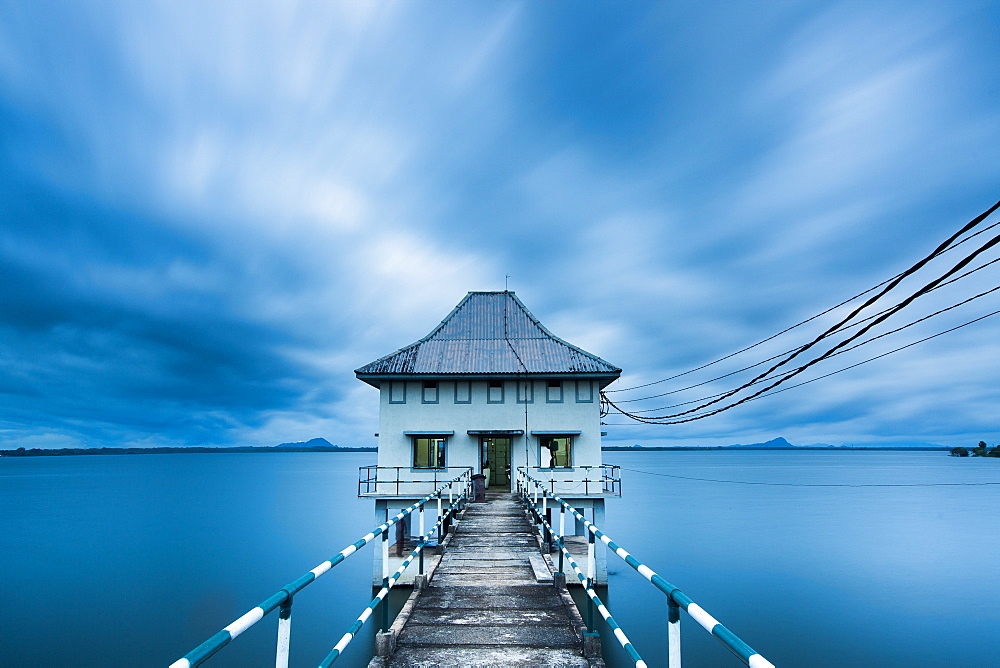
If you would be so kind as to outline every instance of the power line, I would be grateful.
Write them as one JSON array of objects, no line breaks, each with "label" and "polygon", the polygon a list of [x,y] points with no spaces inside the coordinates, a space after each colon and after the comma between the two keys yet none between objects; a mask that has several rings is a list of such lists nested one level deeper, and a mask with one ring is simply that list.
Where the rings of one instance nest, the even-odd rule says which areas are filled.
[{"label": "power line", "polygon": [[[779,378],[766,387],[741,400],[690,419],[700,419],[731,409],[776,387],[833,354],[838,350],[859,338],[876,326],[898,312],[945,280],[965,267],[977,256],[1000,242],[999,234],[972,253],[964,258],[945,274],[933,280],[851,336],[835,345],[819,356]],[[747,383],[697,407],[675,414],[645,418],[649,420],[668,420],[690,414],[719,402],[749,387],[757,381],[768,376],[779,368],[832,334],[839,327],[898,283],[899,279],[890,286],[855,310],[847,317],[810,342]],[[674,422],[658,422],[662,424],[674,424],[691,420],[679,420]],[[910,269],[910,273],[923,265],[919,263]],[[623,414],[630,415],[619,409]],[[921,263],[926,263],[926,258]]]},{"label": "power line", "polygon": [[[687,390],[706,385],[757,367],[791,353],[797,349],[793,348],[777,354],[755,363],[711,379],[684,387],[657,394],[644,397],[629,399],[619,399],[616,403],[632,403],[679,393]],[[940,284],[928,292],[937,290],[962,279],[1000,261],[999,257]],[[933,313],[926,317],[875,338],[899,331],[911,325],[990,293],[995,290],[991,290],[975,296],[957,304]],[[890,307],[868,317],[846,326],[839,331],[845,331],[859,326],[887,312],[894,307]],[[705,398],[712,398],[721,394]],[[996,225],[1000,225],[999,221]]]},{"label": "power line", "polygon": [[849,366],[813,379],[796,384],[771,393],[772,395],[802,386],[854,368],[889,355],[957,330],[995,315],[1000,314],[1000,310],[996,310],[992,312],[970,321],[905,345]]},{"label": "power line", "polygon": [[622,392],[647,387],[672,380],[714,365],[757,347],[855,300],[887,284],[893,284],[857,309],[848,319],[894,287],[904,278],[910,275],[935,257],[949,251],[999,225],[1000,220],[953,244],[951,242],[980,223],[1000,206],[999,201],[971,221],[941,244],[928,256],[910,268],[809,318],[791,326],[765,339],[718,359],[695,368],[660,380],[624,388],[604,390],[608,393]]},{"label": "power line", "polygon": [[869,487],[926,487],[949,486],[973,486],[1000,485],[1000,481],[996,482],[950,483],[876,483],[862,484],[840,483],[798,483],[712,479],[661,473],[623,467],[623,470],[649,475],[679,479],[706,482],[751,485],[797,487],[850,487],[854,488]]},{"label": "power line", "polygon": [[[881,354],[819,377],[773,392],[768,396],[803,386],[862,365],[927,341],[937,337],[957,330],[1000,313],[999,309],[988,314],[938,333]],[[660,418],[647,418],[624,411],[614,404],[611,400],[607,400],[609,405],[621,414],[636,421],[651,424],[677,424],[689,422],[711,416],[738,405],[761,397],[762,392],[746,398],[732,405],[706,413],[684,419],[667,422],[655,421]]]},{"label": "power line", "polygon": [[[866,340],[855,345],[838,351],[829,357],[834,357],[856,349],[880,339],[899,332],[936,316],[964,305],[982,297],[986,296],[994,292],[1000,291],[1000,285],[989,290],[980,293],[958,303],[941,309],[909,323],[892,330],[883,333]],[[724,395],[724,392],[719,394],[711,395],[698,399],[658,408],[638,410],[634,410],[635,413],[646,413],[659,410],[665,410],[667,409],[695,403]],[[765,361],[752,366],[758,366],[769,360],[765,360]],[[690,389],[698,385],[684,388],[685,389]],[[937,334],[928,338],[933,338],[941,334]],[[764,380],[759,380],[752,384],[756,384]],[[698,384],[703,386],[704,383]],[[617,402],[621,404],[625,402]],[[927,340],[928,339],[924,339],[920,341]],[[797,385],[792,387],[797,387]]]}]

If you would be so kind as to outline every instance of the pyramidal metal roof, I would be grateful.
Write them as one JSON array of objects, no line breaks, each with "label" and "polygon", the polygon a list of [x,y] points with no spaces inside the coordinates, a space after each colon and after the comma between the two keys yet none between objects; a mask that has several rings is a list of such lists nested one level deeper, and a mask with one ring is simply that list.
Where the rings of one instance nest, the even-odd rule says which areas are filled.
[{"label": "pyramidal metal roof", "polygon": [[416,342],[356,370],[357,376],[363,380],[411,374],[430,375],[553,375],[576,374],[619,376],[620,368],[553,335],[533,316],[512,291],[499,292],[470,292],[430,334]]}]

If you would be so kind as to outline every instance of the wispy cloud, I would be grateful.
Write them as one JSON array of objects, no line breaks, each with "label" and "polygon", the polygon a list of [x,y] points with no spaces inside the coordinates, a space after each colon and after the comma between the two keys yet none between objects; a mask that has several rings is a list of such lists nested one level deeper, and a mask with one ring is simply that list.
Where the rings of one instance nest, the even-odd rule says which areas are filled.
[{"label": "wispy cloud", "polygon": [[[352,369],[425,335],[468,290],[512,287],[554,332],[624,367],[622,386],[672,375],[758,340],[896,272],[995,198],[1000,110],[991,66],[997,49],[980,28],[989,7],[881,2],[758,10],[684,5],[591,9],[501,3],[442,8],[394,3],[128,3],[0,6],[0,445],[266,443],[322,436],[339,443],[372,442],[376,394],[353,378]],[[627,442],[733,442],[782,434],[798,442],[961,440],[973,433],[998,434],[985,418],[997,384],[984,360],[994,356],[1000,325],[985,323],[831,379],[683,427],[612,427],[610,439]],[[928,300],[918,315],[997,281],[994,270]],[[981,313],[971,308],[910,331],[899,345]],[[800,340],[791,336],[739,359],[751,361]]]}]

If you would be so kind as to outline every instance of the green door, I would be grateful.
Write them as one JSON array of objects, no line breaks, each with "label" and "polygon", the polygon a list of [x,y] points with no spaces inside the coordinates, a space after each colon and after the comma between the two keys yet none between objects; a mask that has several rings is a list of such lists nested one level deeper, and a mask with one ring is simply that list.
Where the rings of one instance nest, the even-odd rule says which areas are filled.
[{"label": "green door", "polygon": [[490,490],[499,491],[510,491],[510,455],[511,439],[506,437],[483,437],[482,442],[482,469],[489,468],[489,475],[487,483]]}]

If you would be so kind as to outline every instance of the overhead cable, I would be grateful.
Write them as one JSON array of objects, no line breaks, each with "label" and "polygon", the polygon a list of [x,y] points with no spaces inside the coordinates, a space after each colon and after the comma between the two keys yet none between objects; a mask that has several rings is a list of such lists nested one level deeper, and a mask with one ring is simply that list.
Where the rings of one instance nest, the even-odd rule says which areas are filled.
[{"label": "overhead cable", "polygon": [[[936,311],[899,327],[880,334],[830,355],[831,358],[851,351],[885,337],[899,332],[941,314],[964,305],[995,292],[1000,291],[1000,285],[961,301]],[[723,396],[725,392],[699,398],[698,399],[658,408],[638,410],[633,408],[632,412],[639,413],[645,413],[673,408]],[[690,389],[713,381],[707,381],[684,389]],[[767,379],[761,379],[751,384],[759,384]],[[758,366],[770,360],[763,361],[752,366]],[[739,371],[747,370],[754,367],[748,367]],[[625,403],[623,400],[616,403]]]},{"label": "overhead cable", "polygon": [[[992,312],[962,324],[913,342],[827,374],[773,392],[767,396],[797,388],[860,366],[954,331],[996,315],[1000,314],[1000,309]],[[609,405],[619,413],[636,421],[651,424],[677,424],[689,422],[714,415],[743,403],[760,398],[763,393],[758,393],[727,407],[684,419],[667,422],[656,421],[656,418],[650,419],[622,410],[609,399],[607,399]]]},{"label": "overhead cable", "polygon": [[[665,392],[644,397],[628,399],[618,399],[615,403],[632,403],[679,393],[687,390],[706,385],[757,367],[791,353],[797,349],[793,348],[777,354],[755,363],[705,381]],[[928,292],[935,291],[962,279],[1000,261],[1000,256],[977,267],[945,281]],[[844,331],[858,326],[875,318],[894,307],[890,307],[844,327],[839,331]],[[991,290],[986,293],[982,293],[950,307],[931,314],[932,316],[973,300],[993,291]],[[892,332],[908,327],[904,326]]]},{"label": "overhead cable", "polygon": [[[860,307],[859,311],[893,288],[903,279],[925,265],[932,259],[943,253],[947,252],[999,225],[998,221],[954,243],[955,239],[978,225],[1000,207],[999,201],[968,223],[961,229],[939,245],[931,254],[910,268],[819,313],[758,342],[715,360],[684,372],[659,380],[624,388],[604,390],[608,393],[622,392],[655,385],[684,376],[714,365],[757,347],[835,310],[891,282],[893,284]],[[854,313],[846,319],[853,317]]]},{"label": "overhead cable", "polygon": [[[999,234],[972,253],[964,258],[950,270],[915,292],[891,309],[871,322],[853,335],[839,342],[824,353],[778,379],[766,387],[747,397],[702,416],[706,417],[739,405],[774,388],[830,356],[836,351],[859,338],[876,326],[904,308],[921,296],[927,293],[946,279],[961,270],[979,255],[1000,242]],[[679,413],[651,418],[658,420],[667,420],[690,414],[715,404],[747,388],[756,381],[768,376],[776,370],[836,331],[840,326],[897,284],[898,280],[883,291],[853,311],[852,314],[824,332],[808,344],[800,348],[750,381],[726,393],[721,397],[714,399],[694,408]],[[913,270],[922,266],[919,262]]]}]

